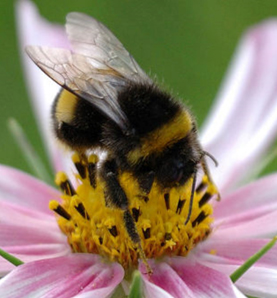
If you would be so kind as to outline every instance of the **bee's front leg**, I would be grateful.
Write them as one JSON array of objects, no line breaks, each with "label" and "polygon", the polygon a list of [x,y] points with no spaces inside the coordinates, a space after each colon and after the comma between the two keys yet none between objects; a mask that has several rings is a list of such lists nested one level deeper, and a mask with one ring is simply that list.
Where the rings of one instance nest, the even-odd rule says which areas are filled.
[{"label": "bee's front leg", "polygon": [[115,160],[106,160],[101,168],[100,174],[105,184],[105,189],[104,189],[106,204],[109,207],[113,208],[120,209],[124,211],[123,218],[125,225],[127,231],[131,239],[135,244],[140,243],[140,238],[137,231],[134,220],[129,210],[129,202],[127,197],[119,182],[118,177],[118,171]]},{"label": "bee's front leg", "polygon": [[119,182],[118,177],[118,172],[115,160],[106,160],[101,168],[100,175],[105,184],[105,196],[106,204],[108,207],[120,209],[123,211],[123,219],[126,230],[132,242],[137,246],[139,253],[140,257],[145,264],[149,273],[152,271],[147,262],[147,260],[141,244],[141,239],[138,233],[136,225],[133,217],[129,209],[129,202],[127,197]]},{"label": "bee's front leg", "polygon": [[120,209],[127,212],[129,205],[128,199],[119,182],[118,177],[118,171],[117,166],[115,160],[106,160],[102,166],[100,172],[100,176],[103,181],[105,184],[104,192],[105,196],[106,204],[108,207]]}]

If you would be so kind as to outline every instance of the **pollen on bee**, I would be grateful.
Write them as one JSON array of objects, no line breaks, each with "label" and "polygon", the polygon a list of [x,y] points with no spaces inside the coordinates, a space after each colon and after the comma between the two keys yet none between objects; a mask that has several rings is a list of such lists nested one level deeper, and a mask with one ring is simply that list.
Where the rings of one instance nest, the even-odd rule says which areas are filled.
[{"label": "pollen on bee", "polygon": [[[130,173],[124,172],[119,174],[119,181],[129,200],[129,216],[133,217],[140,239],[134,244],[130,238],[123,217],[127,215],[124,211],[106,206],[105,195],[105,183],[97,175],[96,169],[98,161],[98,155],[91,155],[85,160],[76,154],[72,158],[76,168],[76,183],[71,183],[65,173],[57,173],[56,182],[60,188],[62,203],[51,201],[49,206],[57,215],[57,220],[61,230],[66,235],[73,252],[96,253],[107,259],[121,263],[124,268],[136,267],[142,253],[147,258],[159,258],[163,256],[185,256],[201,241],[205,239],[211,230],[213,208],[208,202],[216,193],[205,175],[196,189],[194,195],[191,218],[187,224],[185,223],[188,212],[192,180],[180,188],[174,188],[164,193],[161,192],[155,181],[146,199],[145,194],[141,193],[138,183]],[[95,166],[94,171],[89,167]]]}]

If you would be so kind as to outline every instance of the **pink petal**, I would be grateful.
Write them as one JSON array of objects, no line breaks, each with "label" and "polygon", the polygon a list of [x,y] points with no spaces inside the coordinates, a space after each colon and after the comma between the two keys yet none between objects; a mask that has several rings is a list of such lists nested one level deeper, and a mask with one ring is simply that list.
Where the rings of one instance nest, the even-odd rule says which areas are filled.
[{"label": "pink petal", "polygon": [[[54,258],[67,255],[71,253],[70,250],[69,245],[65,243],[64,244],[60,243],[54,244],[56,243],[38,243],[36,244],[27,245],[22,245],[1,246],[2,249],[25,263],[27,263],[39,260],[46,259]],[[14,269],[16,267],[6,260],[0,257],[0,277],[4,276]]]},{"label": "pink petal", "polygon": [[[0,202],[0,247],[6,251],[12,254],[16,257],[25,262],[42,259],[51,258],[63,255],[70,253],[70,248],[65,237],[59,229],[54,216],[51,216],[44,213],[4,202]],[[0,275],[4,275],[14,267],[2,258],[0,258]]]},{"label": "pink petal", "polygon": [[274,19],[265,22],[249,30],[242,40],[239,46],[232,64],[214,107],[207,121],[202,136],[203,143],[205,144],[204,148],[214,155],[219,162],[219,167],[213,171],[214,178],[220,189],[224,193],[243,181],[248,176],[252,173],[262,156],[273,142],[277,132],[277,57],[277,23]]},{"label": "pink petal", "polygon": [[[162,262],[151,263],[153,274],[150,276],[146,274],[143,275],[144,280],[148,280],[160,287],[173,296],[177,298],[189,297],[193,298],[222,297],[243,297],[242,294],[234,290],[234,287],[229,278],[229,277],[217,271],[202,265],[190,259],[181,257],[169,258],[168,263]],[[145,272],[144,266],[141,266],[140,271]]]},{"label": "pink petal", "polygon": [[277,195],[277,175],[270,175],[234,192],[226,197],[220,202],[216,204],[214,212],[215,220],[215,227],[213,237],[220,237],[226,239],[228,236],[232,238],[236,237],[241,238],[259,237],[264,238],[272,237],[276,235],[277,227],[277,222],[275,218],[277,215],[277,203],[276,199]]},{"label": "pink petal", "polygon": [[[197,254],[197,258],[204,260],[212,261],[216,263],[224,263],[229,264],[240,265],[256,253],[267,244],[271,240],[267,239],[237,239],[229,235],[228,234],[229,239],[226,238],[212,237],[201,243],[198,247],[199,253]],[[274,246],[259,260],[255,264],[255,266],[277,269],[277,246]]]},{"label": "pink petal", "polygon": [[[242,292],[248,295],[255,297],[266,297],[271,298],[277,297],[277,270],[272,268],[267,268],[256,266],[249,269],[235,284]],[[203,262],[204,265],[216,270],[220,271],[228,275],[232,274],[238,267],[237,265],[226,264],[222,264],[213,262]]]},{"label": "pink petal", "polygon": [[112,264],[104,263],[99,256],[84,254],[73,254],[69,256],[34,262],[22,265],[18,267],[0,281],[0,296],[8,298],[25,297],[58,297],[62,298],[75,297],[86,297],[79,294],[90,294],[87,297],[108,297],[122,280],[124,275],[124,270],[119,264],[115,263]]},{"label": "pink petal", "polygon": [[[4,166],[0,166],[0,247],[8,252],[13,254],[17,257],[25,262],[68,254],[70,251],[66,238],[61,232],[57,224],[53,212],[49,210],[48,204],[50,199],[59,199],[59,193],[54,189],[34,178],[20,171]],[[4,275],[14,267],[11,264],[0,257],[0,275]]]},{"label": "pink petal", "polygon": [[277,203],[276,199],[277,193],[277,175],[270,175],[234,192],[226,197],[220,202],[215,205],[214,216],[215,218],[213,238],[216,237],[224,239],[237,237],[238,238],[249,238],[251,237],[270,238],[276,235],[277,227],[277,222],[275,218],[277,215]]},{"label": "pink petal", "polygon": [[214,211],[214,215],[217,220],[223,220],[229,217],[236,217],[242,213],[246,213],[250,215],[252,211],[259,210],[261,215],[277,209],[277,173],[258,180],[234,192],[227,196],[220,202],[216,205]]},{"label": "pink petal", "polygon": [[[18,229],[26,229],[25,234],[28,233],[28,228],[38,230],[38,234],[42,234],[46,230],[51,230],[51,234],[53,235],[62,233],[60,232],[54,216],[47,215],[37,212],[31,210],[6,203],[0,202],[0,215],[1,219],[0,226],[6,229],[14,229],[14,233]],[[4,241],[4,235],[5,231],[1,231],[2,235],[0,241]],[[33,235],[34,231],[29,234]]]},{"label": "pink petal", "polygon": [[174,297],[160,287],[147,280],[145,277],[143,280],[143,291],[145,298],[174,298]]},{"label": "pink petal", "polygon": [[56,96],[60,89],[60,87],[43,73],[27,56],[24,49],[26,45],[43,45],[59,47],[69,47],[64,28],[58,25],[51,24],[51,23],[40,17],[36,7],[31,1],[26,0],[16,1],[16,11],[17,29],[19,37],[20,49],[28,87],[41,132],[45,141],[45,145],[48,150],[52,163],[56,171],[64,169],[68,166],[67,162],[64,158],[64,152],[57,144],[51,130],[50,117],[52,104]]},{"label": "pink petal", "polygon": [[[183,281],[178,274],[178,273],[173,270],[166,262],[158,263],[150,263],[153,273],[150,277],[146,274],[143,275],[143,280],[147,280],[161,288],[174,297],[184,297],[192,298],[196,297],[190,288]],[[146,272],[144,266],[140,269],[141,273]],[[146,283],[145,286],[146,290],[149,291],[149,287]]]},{"label": "pink petal", "polygon": [[242,291],[246,294],[251,296],[258,297],[277,297],[277,269],[265,268],[254,267],[250,270],[240,279],[236,282],[236,286]]},{"label": "pink petal", "polygon": [[245,216],[240,217],[238,222],[236,222],[236,218],[227,220],[227,218],[224,222],[220,223],[220,229],[217,229],[214,233],[216,237],[224,238],[224,236],[229,235],[229,237],[238,238],[252,238],[250,237],[256,238],[260,237],[261,238],[273,238],[276,234],[277,228],[277,224],[276,220],[277,216],[277,211],[261,216],[258,213],[256,218],[249,220],[248,214],[245,214]]},{"label": "pink petal", "polygon": [[26,207],[32,210],[41,212],[52,216],[53,212],[49,210],[48,204],[51,199],[59,200],[59,192],[36,179],[20,171],[6,166],[0,165],[0,201],[8,202],[16,204],[19,206]]}]

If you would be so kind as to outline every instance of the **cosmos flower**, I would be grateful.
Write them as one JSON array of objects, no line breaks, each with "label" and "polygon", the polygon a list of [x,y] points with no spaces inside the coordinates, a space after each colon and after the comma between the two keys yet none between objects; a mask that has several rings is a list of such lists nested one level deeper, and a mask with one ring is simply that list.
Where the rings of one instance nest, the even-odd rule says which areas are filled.
[{"label": "cosmos flower", "polygon": [[[277,21],[269,20],[249,30],[242,38],[230,70],[202,132],[201,137],[204,148],[218,158],[220,166],[212,173],[223,197],[220,202],[213,201],[209,204],[205,204],[207,214],[213,208],[213,222],[211,227],[210,216],[196,223],[198,230],[192,224],[189,231],[184,231],[184,235],[189,235],[194,240],[188,243],[192,246],[189,254],[185,256],[170,256],[157,260],[153,257],[148,260],[153,271],[152,275],[147,274],[144,262],[140,262],[138,268],[142,276],[142,289],[145,297],[242,297],[246,295],[258,297],[277,297],[277,248],[273,248],[237,281],[234,286],[229,277],[233,271],[277,234],[277,174],[273,174],[243,186],[243,182],[252,177],[258,170],[263,157],[274,140],[277,132],[277,66],[276,60],[277,50]],[[54,213],[62,203],[60,197],[71,212],[70,216],[75,216],[74,212],[66,204],[78,199],[68,189],[69,182],[75,178],[71,173],[74,166],[71,160],[55,143],[50,132],[49,116],[51,103],[59,87],[43,74],[23,56],[26,75],[38,120],[54,169],[68,173],[69,179],[62,174],[56,178],[59,186],[66,182],[62,197],[59,191],[24,173],[6,166],[0,166],[0,247],[22,260],[24,264],[17,267],[0,258],[0,273],[3,277],[0,281],[0,297],[109,297],[116,291],[118,297],[123,297],[123,293],[128,291],[130,280],[128,273],[118,262],[103,262],[102,257],[94,253],[81,253],[75,246],[80,243],[76,230],[76,237],[67,238],[66,229],[71,227],[63,216],[57,218]],[[19,1],[17,7],[18,26],[22,45],[33,44],[68,47],[66,37],[61,27],[49,23],[40,17],[32,3],[28,1]],[[159,250],[176,248],[175,236],[168,225],[172,237],[161,245]],[[85,192],[92,192],[85,180],[78,177],[82,183],[81,188],[77,188],[79,197]],[[102,240],[98,237],[95,241],[97,247],[108,242],[106,233]],[[109,233],[114,235],[110,239],[115,242],[113,223],[107,223]],[[205,190],[196,200],[198,204],[209,191]],[[122,262],[122,257],[115,254],[114,258]],[[78,156],[74,156],[74,164],[78,164]],[[175,196],[171,193],[171,205]],[[147,225],[144,230],[147,235]]]}]

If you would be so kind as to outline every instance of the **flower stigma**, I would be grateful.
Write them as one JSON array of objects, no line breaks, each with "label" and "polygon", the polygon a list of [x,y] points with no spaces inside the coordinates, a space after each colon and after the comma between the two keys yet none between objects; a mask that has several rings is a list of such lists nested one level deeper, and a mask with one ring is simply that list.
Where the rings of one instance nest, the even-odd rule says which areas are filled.
[{"label": "flower stigma", "polygon": [[213,207],[208,202],[218,191],[205,175],[195,190],[190,220],[185,224],[189,208],[192,180],[191,178],[184,186],[171,189],[167,192],[161,192],[155,181],[148,195],[142,195],[137,181],[130,172],[119,173],[119,181],[129,200],[129,210],[135,222],[137,231],[140,237],[140,247],[131,240],[126,229],[123,218],[124,211],[107,205],[105,199],[105,182],[95,175],[97,171],[98,155],[92,154],[85,160],[75,153],[72,158],[78,172],[76,176],[79,185],[74,189],[66,174],[62,172],[56,174],[56,183],[62,191],[62,203],[51,201],[49,206],[57,215],[58,224],[61,230],[66,236],[73,253],[89,253],[98,254],[111,261],[119,262],[126,270],[136,268],[140,258],[146,263],[146,259],[159,258],[166,256],[185,256],[201,241],[207,238],[211,231]]}]

